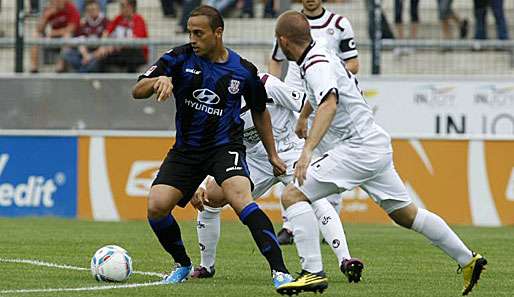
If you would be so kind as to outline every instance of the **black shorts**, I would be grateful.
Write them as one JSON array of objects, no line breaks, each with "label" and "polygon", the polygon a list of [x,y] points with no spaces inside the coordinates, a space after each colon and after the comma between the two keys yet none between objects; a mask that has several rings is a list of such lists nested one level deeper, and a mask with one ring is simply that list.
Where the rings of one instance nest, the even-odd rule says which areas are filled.
[{"label": "black shorts", "polygon": [[250,179],[250,173],[246,161],[245,145],[227,145],[203,152],[187,151],[171,149],[168,153],[160,168],[157,176],[152,185],[162,184],[172,186],[180,190],[184,197],[179,201],[178,205],[182,207],[186,206],[201,183],[207,175],[211,175],[219,185],[225,180],[234,176],[245,176],[250,180],[252,191],[253,189],[253,184]]}]

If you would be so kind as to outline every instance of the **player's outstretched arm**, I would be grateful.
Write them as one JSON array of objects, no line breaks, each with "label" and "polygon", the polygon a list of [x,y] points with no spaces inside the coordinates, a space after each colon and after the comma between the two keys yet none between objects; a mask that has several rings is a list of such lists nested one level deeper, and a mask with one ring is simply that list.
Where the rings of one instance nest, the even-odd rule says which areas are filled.
[{"label": "player's outstretched arm", "polygon": [[157,76],[159,77],[147,78],[143,78],[133,87],[132,94],[135,99],[144,99],[148,98],[155,93],[158,101],[164,101],[171,96],[173,86],[171,82],[171,78],[164,76]]},{"label": "player's outstretched arm", "polygon": [[269,113],[267,109],[262,112],[251,110],[252,117],[254,125],[265,148],[269,159],[274,168],[274,174],[278,176],[284,174],[286,171],[287,166],[279,157],[276,149],[272,131],[271,118]]}]

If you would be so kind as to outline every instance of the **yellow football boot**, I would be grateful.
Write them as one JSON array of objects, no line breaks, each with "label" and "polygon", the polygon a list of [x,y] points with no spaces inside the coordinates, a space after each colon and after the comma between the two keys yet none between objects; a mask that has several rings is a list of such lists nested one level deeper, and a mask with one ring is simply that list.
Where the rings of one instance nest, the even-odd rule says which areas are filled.
[{"label": "yellow football boot", "polygon": [[328,279],[323,271],[316,273],[311,273],[306,271],[302,271],[298,278],[295,280],[277,287],[276,291],[281,294],[290,296],[294,294],[298,294],[302,292],[316,292],[323,293],[324,290],[328,288]]},{"label": "yellow football boot", "polygon": [[469,263],[465,266],[461,268],[463,274],[464,282],[464,286],[462,294],[467,295],[477,283],[483,270],[485,270],[485,265],[487,264],[487,260],[479,254],[473,252],[473,257]]}]

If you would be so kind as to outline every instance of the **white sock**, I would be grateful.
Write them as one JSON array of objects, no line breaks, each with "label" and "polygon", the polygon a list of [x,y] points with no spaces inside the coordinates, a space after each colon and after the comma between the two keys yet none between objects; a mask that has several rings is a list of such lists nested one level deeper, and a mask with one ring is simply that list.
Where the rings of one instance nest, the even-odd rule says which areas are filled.
[{"label": "white sock", "polygon": [[418,208],[418,211],[413,223],[412,229],[422,234],[429,239],[432,243],[440,248],[453,259],[462,267],[469,263],[472,258],[472,253],[455,233],[450,228],[442,218],[426,209]]},{"label": "white sock", "polygon": [[291,224],[295,244],[301,260],[302,269],[312,273],[315,273],[323,270],[319,239],[319,231],[316,217],[310,204],[303,201],[302,202],[298,202],[288,207],[286,211],[286,214]]},{"label": "white sock", "polygon": [[328,201],[333,207],[338,215],[339,215],[342,207],[342,197],[340,193],[335,193],[325,197]]},{"label": "white sock", "polygon": [[282,219],[283,219],[283,224],[282,228],[291,231],[292,229],[291,225],[287,217],[286,212],[286,211],[283,206],[282,203],[280,203]]},{"label": "white sock", "polygon": [[216,250],[217,244],[219,240],[220,234],[220,215],[221,208],[212,208],[204,205],[204,211],[198,212],[197,227],[198,240],[200,247],[201,262],[200,265],[208,269],[215,264]]},{"label": "white sock", "polygon": [[330,246],[337,258],[339,266],[344,259],[351,259],[344,230],[339,215],[331,204],[327,199],[320,199],[311,204],[318,221],[318,225],[326,241]]}]

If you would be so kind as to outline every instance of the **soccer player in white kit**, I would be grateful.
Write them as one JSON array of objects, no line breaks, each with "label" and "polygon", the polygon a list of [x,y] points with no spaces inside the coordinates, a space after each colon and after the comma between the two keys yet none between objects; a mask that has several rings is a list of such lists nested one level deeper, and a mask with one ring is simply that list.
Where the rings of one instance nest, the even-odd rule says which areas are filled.
[{"label": "soccer player in white kit", "polygon": [[[306,131],[305,120],[312,109],[315,113],[315,119],[307,136],[302,153],[295,167],[295,181],[286,187],[282,196],[282,202],[286,210],[286,214],[291,223],[298,253],[303,257],[301,276],[290,286],[309,285],[308,287],[326,284],[326,278],[323,271],[319,242],[319,232],[315,216],[310,205],[319,199],[333,193],[338,193],[360,186],[398,224],[422,234],[457,262],[463,273],[464,279],[463,295],[468,294],[477,282],[487,262],[485,258],[469,249],[439,216],[425,209],[419,208],[412,202],[403,183],[394,168],[392,156],[392,148],[389,135],[375,123],[372,113],[359,90],[355,76],[346,69],[344,63],[333,53],[313,41],[310,32],[309,24],[304,16],[297,12],[289,11],[282,14],[277,21],[275,32],[280,47],[289,60],[295,61],[299,66],[309,102],[301,112],[298,130]],[[316,147],[325,152],[321,157],[311,161],[313,151]]]},{"label": "soccer player in white kit", "polygon": [[[285,175],[275,176],[266,156],[266,152],[254,126],[250,113],[243,106],[241,117],[245,122],[244,133],[244,143],[246,147],[246,158],[250,173],[250,177],[254,185],[252,196],[257,199],[274,185],[280,182],[285,185],[292,181],[294,164],[298,159],[302,150],[304,141],[296,136],[294,130],[297,118],[297,114],[302,108],[306,99],[305,93],[296,90],[270,74],[259,74],[268,95],[267,106],[273,124],[272,129],[278,154],[288,167]],[[195,268],[192,277],[201,278],[213,277],[215,272],[214,266],[216,253],[216,248],[220,234],[220,207],[226,204],[222,190],[213,179],[209,179],[203,187],[198,189],[191,203],[199,209],[197,229],[201,256],[201,262],[199,267]],[[322,233],[325,239],[330,245],[338,260],[338,265],[349,281],[359,281],[362,268],[362,263],[357,259],[351,258],[343,228],[338,215],[330,203],[325,199],[321,199],[312,204],[313,209]],[[209,200],[202,206],[204,200]]]},{"label": "soccer player in white kit", "polygon": [[[352,26],[348,18],[337,14],[324,8],[321,0],[302,0],[303,8],[301,12],[305,15],[310,25],[312,37],[317,42],[334,51],[345,63],[348,70],[354,74],[357,74],[359,67],[358,52],[356,46],[355,38]],[[269,64],[269,69],[270,73],[277,77],[282,77],[282,64],[287,63],[287,72],[284,80],[287,85],[299,90],[303,90],[303,85],[298,65],[293,61],[288,61],[275,41],[274,46]],[[284,211],[282,208],[282,216],[284,221],[283,228],[277,233],[279,244],[293,244],[293,238],[290,226]],[[340,214],[342,198],[341,195],[336,193],[326,197],[336,210]]]}]

